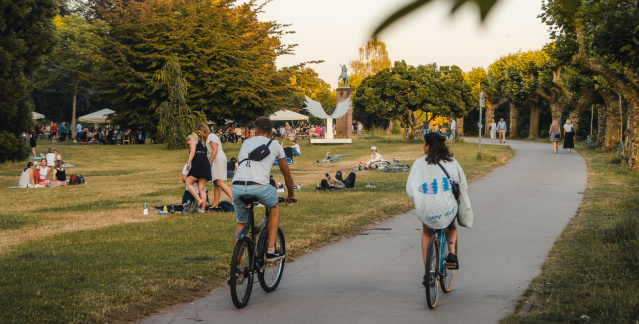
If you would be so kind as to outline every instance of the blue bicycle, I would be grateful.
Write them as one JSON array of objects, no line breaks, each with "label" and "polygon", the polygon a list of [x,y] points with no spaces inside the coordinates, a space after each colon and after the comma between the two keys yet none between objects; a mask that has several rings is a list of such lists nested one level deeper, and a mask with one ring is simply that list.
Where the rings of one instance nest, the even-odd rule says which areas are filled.
[{"label": "blue bicycle", "polygon": [[[427,304],[430,309],[434,309],[437,303],[440,285],[443,292],[447,293],[451,291],[455,279],[458,266],[457,264],[449,264],[445,262],[448,251],[446,240],[443,229],[437,229],[431,238],[428,245],[425,270],[427,278],[426,292]],[[458,237],[455,243],[455,251],[457,256],[459,256],[458,243]]]}]

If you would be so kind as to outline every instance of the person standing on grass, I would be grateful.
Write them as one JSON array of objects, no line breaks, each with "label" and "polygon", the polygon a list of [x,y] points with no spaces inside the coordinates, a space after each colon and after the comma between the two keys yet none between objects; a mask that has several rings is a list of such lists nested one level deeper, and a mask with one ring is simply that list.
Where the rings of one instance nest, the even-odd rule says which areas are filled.
[{"label": "person standing on grass", "polygon": [[[456,256],[455,244],[457,240],[457,232],[456,219],[459,207],[457,200],[452,191],[451,179],[459,183],[460,191],[467,191],[467,181],[464,172],[459,164],[453,157],[446,145],[446,138],[436,133],[429,133],[424,136],[423,150],[426,156],[418,159],[413,163],[406,185],[406,190],[409,197],[414,203],[419,219],[422,223],[422,236],[421,240],[423,259],[424,264],[426,264],[428,245],[435,229],[443,229],[448,243],[448,254],[445,260],[446,264],[454,264],[455,268],[459,268],[458,260]],[[428,275],[425,275],[423,285],[428,285]]]},{"label": "person standing on grass", "polygon": [[67,130],[66,127],[65,122],[62,122],[59,127],[58,132],[59,130],[59,141],[61,142],[65,142]]},{"label": "person standing on grass", "polygon": [[550,138],[549,140],[553,143],[554,154],[558,154],[558,145],[561,137],[561,133],[560,129],[556,120],[553,120],[549,130]]},{"label": "person standing on grass", "polygon": [[[210,162],[207,158],[207,150],[204,144],[198,139],[197,134],[193,133],[186,137],[186,141],[190,148],[187,164],[187,168],[188,172],[186,181],[186,185],[190,192],[195,198],[199,207],[198,212],[203,213],[206,208],[207,203],[206,198],[206,183],[212,179]],[[195,189],[194,185],[198,185],[198,190]]]},{"label": "person standing on grass", "polygon": [[[254,121],[256,136],[245,141],[242,145],[239,152],[239,165],[233,180],[232,192],[237,222],[236,235],[247,225],[249,213],[246,205],[240,200],[240,196],[249,195],[256,196],[259,202],[263,205],[270,208],[270,212],[267,226],[268,234],[268,249],[266,253],[266,261],[273,261],[283,258],[283,251],[276,251],[274,247],[279,226],[280,211],[276,188],[269,184],[269,177],[274,161],[278,161],[279,168],[285,180],[287,195],[283,200],[287,203],[292,203],[296,201],[294,191],[294,182],[287,163],[285,154],[277,140],[271,140],[272,132],[272,121],[266,117],[261,117]],[[268,155],[262,156],[262,160],[249,160],[249,154],[258,149],[266,155],[266,150],[262,150],[265,146],[268,150]]]},{"label": "person standing on grass", "polygon": [[57,123],[53,122],[50,129],[51,129],[51,136],[52,142],[56,142],[56,138],[58,130],[58,126]]},{"label": "person standing on grass", "polygon": [[489,129],[492,142],[493,144],[497,133],[497,124],[496,124],[494,119],[491,119],[491,123],[489,125]]},{"label": "person standing on grass", "polygon": [[564,130],[564,142],[563,147],[564,149],[568,149],[570,155],[571,153],[571,149],[575,148],[574,147],[574,128],[571,122],[571,119],[567,119],[565,125],[563,126]]},{"label": "person standing on grass", "polygon": [[451,137],[454,141],[456,138],[456,121],[452,118],[450,118],[450,127]]},{"label": "person standing on grass", "polygon": [[216,134],[210,132],[209,127],[205,124],[200,124],[198,127],[198,134],[205,140],[208,159],[211,166],[211,174],[214,187],[214,198],[213,207],[217,208],[220,201],[221,191],[222,189],[230,199],[232,196],[231,189],[223,182],[227,180],[227,165],[226,156],[222,148],[222,144],[219,138]]},{"label": "person standing on grass", "polygon": [[500,118],[500,122],[497,124],[497,128],[499,135],[500,143],[506,143],[506,139],[505,139],[507,127],[505,122],[503,118]]},{"label": "person standing on grass", "polygon": [[35,158],[37,157],[35,149],[37,145],[36,140],[37,134],[34,130],[33,132],[29,133],[29,141],[32,152],[33,158]]}]

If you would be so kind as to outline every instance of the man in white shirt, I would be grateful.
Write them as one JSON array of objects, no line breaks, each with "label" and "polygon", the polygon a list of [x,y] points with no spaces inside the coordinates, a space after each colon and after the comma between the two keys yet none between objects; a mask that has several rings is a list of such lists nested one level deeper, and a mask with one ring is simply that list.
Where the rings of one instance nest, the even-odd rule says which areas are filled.
[{"label": "man in white shirt", "polygon": [[[240,197],[247,195],[257,196],[258,202],[271,209],[267,226],[268,232],[268,249],[266,255],[267,262],[283,258],[282,251],[275,251],[274,246],[279,225],[279,217],[280,213],[277,193],[275,188],[269,185],[269,178],[271,169],[275,160],[277,160],[279,168],[285,180],[285,185],[288,196],[283,199],[288,204],[296,201],[294,194],[294,183],[287,163],[285,154],[283,149],[276,140],[271,140],[272,130],[272,121],[266,117],[260,117],[254,122],[256,136],[245,140],[240,149],[238,157],[240,162],[233,178],[232,196],[238,223],[235,234],[239,233],[247,224],[249,214],[245,204],[241,201]],[[248,160],[249,154],[261,145],[268,145],[270,154],[260,161]]]},{"label": "man in white shirt", "polygon": [[296,140],[293,140],[292,143],[291,148],[293,148],[293,156],[300,156],[301,154],[301,150],[299,144],[297,144]]},{"label": "man in white shirt", "polygon": [[452,118],[450,118],[451,137],[453,140],[456,139],[456,121]]},{"label": "man in white shirt", "polygon": [[234,133],[236,137],[236,141],[238,142],[242,142],[242,136],[243,138],[242,129],[238,126],[236,126],[235,130],[234,128]]}]

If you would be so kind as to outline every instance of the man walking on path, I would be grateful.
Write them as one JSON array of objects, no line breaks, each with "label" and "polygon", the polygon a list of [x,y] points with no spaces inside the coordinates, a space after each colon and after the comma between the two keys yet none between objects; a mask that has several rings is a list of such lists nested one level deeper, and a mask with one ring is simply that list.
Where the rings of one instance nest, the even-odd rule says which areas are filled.
[{"label": "man walking on path", "polygon": [[499,123],[497,125],[497,129],[499,133],[500,144],[501,142],[506,143],[505,138],[506,130],[507,128],[506,123],[505,123],[503,118],[501,118]]},{"label": "man walking on path", "polygon": [[452,118],[450,118],[450,125],[451,137],[454,141],[456,138],[456,121]]}]

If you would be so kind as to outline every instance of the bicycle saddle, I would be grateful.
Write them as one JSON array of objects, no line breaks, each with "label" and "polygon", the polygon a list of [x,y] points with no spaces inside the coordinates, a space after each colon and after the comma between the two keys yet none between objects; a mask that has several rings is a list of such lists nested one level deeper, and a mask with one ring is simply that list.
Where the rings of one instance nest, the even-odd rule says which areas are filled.
[{"label": "bicycle saddle", "polygon": [[252,204],[258,201],[258,199],[256,196],[246,195],[244,196],[240,196],[240,200],[247,205]]}]

